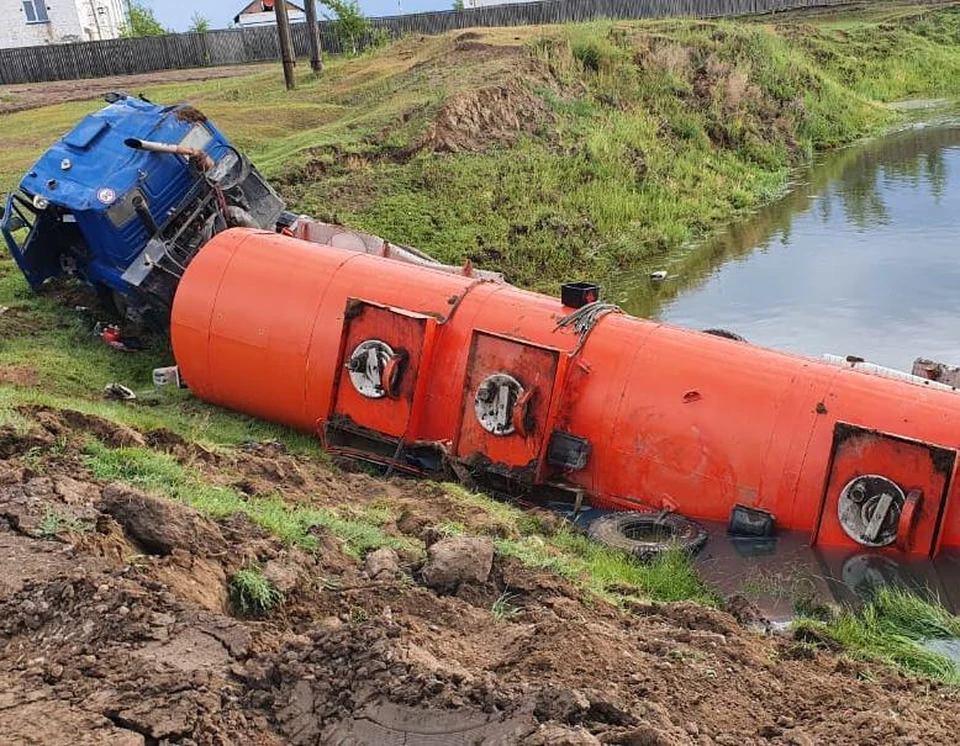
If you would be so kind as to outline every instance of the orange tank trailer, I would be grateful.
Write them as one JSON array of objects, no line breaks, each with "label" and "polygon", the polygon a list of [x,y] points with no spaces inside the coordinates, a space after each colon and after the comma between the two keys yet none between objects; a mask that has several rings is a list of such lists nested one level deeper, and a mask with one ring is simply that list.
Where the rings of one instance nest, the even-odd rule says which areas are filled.
[{"label": "orange tank trailer", "polygon": [[559,323],[576,311],[557,299],[512,287],[248,229],[235,229],[215,236],[189,266],[176,293],[171,322],[172,347],[182,376],[196,395],[208,402],[318,434],[329,450],[371,459],[408,472],[434,472],[452,464],[496,485],[561,494],[599,506],[627,510],[673,510],[693,518],[725,522],[738,503],[771,512],[779,527],[810,532],[812,544],[874,547],[927,556],[960,544],[960,500],[956,458],[960,442],[960,395],[951,390],[883,377],[638,318],[603,307],[586,329]]}]

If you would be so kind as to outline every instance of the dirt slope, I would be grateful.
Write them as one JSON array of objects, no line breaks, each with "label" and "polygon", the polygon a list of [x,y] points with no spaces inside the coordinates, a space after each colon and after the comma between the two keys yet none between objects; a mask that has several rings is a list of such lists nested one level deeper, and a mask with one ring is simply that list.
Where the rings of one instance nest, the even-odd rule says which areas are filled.
[{"label": "dirt slope", "polygon": [[[144,495],[125,486],[96,484],[79,457],[80,438],[94,434],[105,443],[150,442],[227,483],[246,482],[252,493],[272,485],[288,499],[374,503],[389,496],[405,506],[401,519],[386,530],[434,541],[431,527],[454,510],[434,487],[416,482],[379,482],[364,475],[336,473],[273,445],[255,445],[228,455],[208,453],[165,432],[141,433],[92,417],[49,409],[24,410],[38,424],[30,436],[0,432],[0,734],[10,744],[624,744],[953,744],[960,725],[957,692],[858,664],[784,637],[766,636],[742,627],[732,615],[687,604],[637,605],[626,614],[600,601],[585,602],[566,581],[497,556],[486,582],[460,584],[454,593],[440,595],[421,584],[422,557],[412,552],[365,566],[345,553],[336,538],[321,531],[316,552],[287,548],[239,515],[215,522],[177,503]],[[286,595],[285,604],[257,620],[239,616],[228,594],[227,578],[254,560]],[[460,509],[459,518],[471,534],[482,530],[485,516]],[[491,614],[491,606],[509,588],[511,613]],[[59,445],[38,469],[35,453],[55,439]]]}]

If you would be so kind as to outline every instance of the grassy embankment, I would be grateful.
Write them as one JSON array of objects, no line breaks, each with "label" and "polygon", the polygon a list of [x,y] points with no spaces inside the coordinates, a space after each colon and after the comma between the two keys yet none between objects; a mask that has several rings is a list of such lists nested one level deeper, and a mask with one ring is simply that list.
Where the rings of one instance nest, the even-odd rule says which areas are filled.
[{"label": "grassy embankment", "polygon": [[[523,284],[549,288],[566,276],[614,272],[666,261],[677,249],[778,194],[792,169],[819,149],[843,144],[894,122],[897,115],[879,103],[916,96],[953,96],[960,92],[960,12],[914,10],[820,25],[674,21],[492,30],[470,35],[406,40],[361,59],[332,61],[322,81],[303,80],[297,94],[284,94],[276,74],[146,90],[155,101],[190,100],[204,110],[248,152],[298,209],[371,230],[455,262],[469,256]],[[313,439],[203,405],[178,392],[163,392],[132,406],[101,402],[97,394],[109,380],[147,388],[151,367],[169,360],[165,348],[139,356],[119,356],[90,337],[91,320],[30,295],[10,261],[0,261],[0,304],[12,309],[0,315],[0,424],[30,428],[18,405],[35,402],[80,409],[146,429],[162,426],[214,448],[229,448],[247,439],[280,439],[295,451],[320,457]],[[84,458],[96,477],[121,478],[220,516],[240,510],[290,543],[310,547],[310,527],[325,526],[357,556],[376,546],[407,540],[383,533],[375,516],[285,504],[283,498],[252,500],[228,488],[214,486],[168,456],[145,449],[110,450],[92,441]],[[688,564],[677,557],[645,569],[566,532],[542,536],[511,509],[452,488],[451,494],[511,523],[510,539],[498,539],[499,552],[571,577],[585,588],[617,601],[626,596],[710,599]],[[0,139],[0,188],[10,188],[43,148],[99,103],[83,101],[8,115]],[[855,634],[843,640],[865,656],[876,653]]]},{"label": "grassy embankment", "polygon": [[[956,96],[960,90],[960,11],[915,9],[875,11],[863,17],[828,16],[816,26],[793,19],[779,23],[663,21],[484,30],[470,34],[408,39],[358,60],[332,62],[322,81],[303,79],[296,94],[286,95],[276,74],[147,89],[155,100],[190,99],[234,137],[298,209],[347,222],[458,262],[470,255],[482,265],[504,269],[516,283],[550,288],[567,276],[605,274],[662,263],[672,252],[779,194],[792,168],[805,162],[815,150],[842,145],[897,120],[882,103],[913,97]],[[11,115],[0,141],[0,188],[9,188],[47,143],[97,104],[80,102]],[[434,155],[435,149],[462,151]]]}]

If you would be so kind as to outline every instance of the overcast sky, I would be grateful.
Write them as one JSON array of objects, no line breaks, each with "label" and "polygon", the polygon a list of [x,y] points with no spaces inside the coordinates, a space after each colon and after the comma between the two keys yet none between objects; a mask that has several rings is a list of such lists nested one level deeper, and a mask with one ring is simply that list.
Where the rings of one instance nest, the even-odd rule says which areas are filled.
[{"label": "overcast sky", "polygon": [[[157,18],[166,27],[175,31],[183,31],[189,27],[194,13],[200,13],[209,19],[213,28],[221,28],[229,25],[232,19],[249,0],[145,0],[144,4],[152,7]],[[364,13],[369,16],[393,15],[399,13],[398,2],[402,4],[402,12],[407,13],[428,10],[449,9],[453,3],[445,0],[360,0],[360,5]],[[325,12],[330,13],[321,3],[318,7],[318,16],[322,19]],[[304,4],[297,0],[292,1],[299,5]]]}]

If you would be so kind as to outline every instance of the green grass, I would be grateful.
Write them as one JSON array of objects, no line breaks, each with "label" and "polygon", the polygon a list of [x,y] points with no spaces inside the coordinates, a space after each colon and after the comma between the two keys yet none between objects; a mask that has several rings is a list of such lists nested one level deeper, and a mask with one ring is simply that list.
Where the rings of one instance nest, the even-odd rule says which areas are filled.
[{"label": "green grass", "polygon": [[[813,152],[847,143],[891,125],[898,117],[879,103],[915,96],[960,94],[960,47],[954,37],[960,15],[952,8],[932,14],[911,14],[865,21],[855,34],[801,24],[782,26],[754,23],[673,21],[645,23],[595,23],[531,32],[522,30],[528,56],[549,74],[547,80],[526,83],[551,111],[545,124],[509,145],[494,146],[481,153],[419,154],[404,162],[376,157],[389,149],[376,139],[355,147],[347,143],[318,175],[292,180],[283,187],[300,209],[335,218],[422,248],[450,262],[472,261],[502,270],[515,283],[553,290],[559,280],[578,275],[600,277],[623,271],[651,269],[725,223],[779,195],[792,169],[807,162]],[[341,156],[353,151],[365,154],[360,166],[350,166]],[[299,169],[305,153],[288,154]]]},{"label": "green grass", "polygon": [[286,544],[314,550],[319,544],[316,529],[327,530],[339,539],[346,554],[359,558],[370,550],[386,546],[401,549],[416,549],[416,545],[409,540],[388,536],[377,524],[351,517],[343,516],[329,509],[303,504],[285,502],[280,495],[258,498],[249,498],[230,488],[209,484],[193,469],[183,466],[172,456],[143,448],[110,449],[97,442],[90,442],[87,447],[85,459],[94,476],[103,481],[119,480],[157,495],[173,498],[213,518],[222,518],[238,513],[246,514],[252,522],[268,531]]},{"label": "green grass", "polygon": [[259,567],[253,566],[239,571],[230,579],[229,586],[232,599],[243,614],[252,615],[259,615],[265,613],[283,603],[283,595],[263,574]]},{"label": "green grass", "polygon": [[[8,424],[23,430],[29,423],[16,409],[23,405],[37,404],[75,409],[129,425],[144,431],[165,427],[188,439],[208,446],[235,445],[251,440],[280,440],[293,452],[321,455],[316,438],[286,428],[208,405],[192,397],[187,391],[170,388],[153,390],[151,375],[152,368],[171,364],[173,360],[166,338],[157,338],[149,351],[133,354],[119,353],[98,340],[92,332],[96,319],[93,313],[81,313],[57,303],[52,298],[32,295],[11,259],[5,257],[0,260],[0,305],[15,309],[0,316],[0,371],[6,368],[28,372],[34,379],[15,385],[0,382],[0,426]],[[106,402],[101,395],[104,385],[118,381],[131,387],[140,397],[136,402]]]},{"label": "green grass", "polygon": [[[682,552],[669,552],[653,562],[642,563],[621,552],[607,548],[588,539],[585,535],[566,525],[552,531],[534,515],[513,506],[480,494],[472,493],[456,485],[444,485],[451,499],[488,513],[502,529],[498,533],[517,538],[495,538],[495,548],[500,555],[515,558],[528,567],[554,572],[566,578],[582,589],[617,604],[632,600],[678,601],[693,600],[714,606],[718,599],[705,585],[691,558]],[[441,532],[455,535],[463,533],[463,525],[448,522],[437,527]]]},{"label": "green grass", "polygon": [[545,539],[538,536],[532,536],[519,540],[497,540],[495,544],[498,552],[506,556],[515,557],[525,565],[555,572],[587,590],[617,604],[633,600],[650,600],[666,602],[692,600],[708,605],[716,605],[718,599],[706,586],[689,556],[679,551],[667,553],[648,563],[642,563],[623,553],[603,547],[577,532],[565,529]]},{"label": "green grass", "polygon": [[955,662],[946,656],[924,648],[922,642],[960,637],[960,618],[951,615],[935,600],[928,601],[915,594],[892,588],[880,588],[874,597],[859,609],[845,609],[831,620],[802,619],[794,624],[798,632],[809,630],[836,641],[848,655],[860,659],[881,662],[906,671],[927,676],[955,685],[960,685],[960,672]]},{"label": "green grass", "polygon": [[63,515],[52,509],[47,509],[41,519],[37,527],[37,531],[40,536],[44,538],[55,538],[62,533],[68,532],[79,533],[88,531],[92,528],[88,523]]},{"label": "green grass", "polygon": [[[542,518],[535,513],[520,510],[509,504],[469,490],[457,483],[444,483],[443,487],[447,494],[461,505],[483,511],[490,519],[489,530],[505,535],[513,535],[526,536],[547,533],[549,529]],[[457,524],[447,524],[450,534],[462,533],[462,526],[458,529]]]}]

